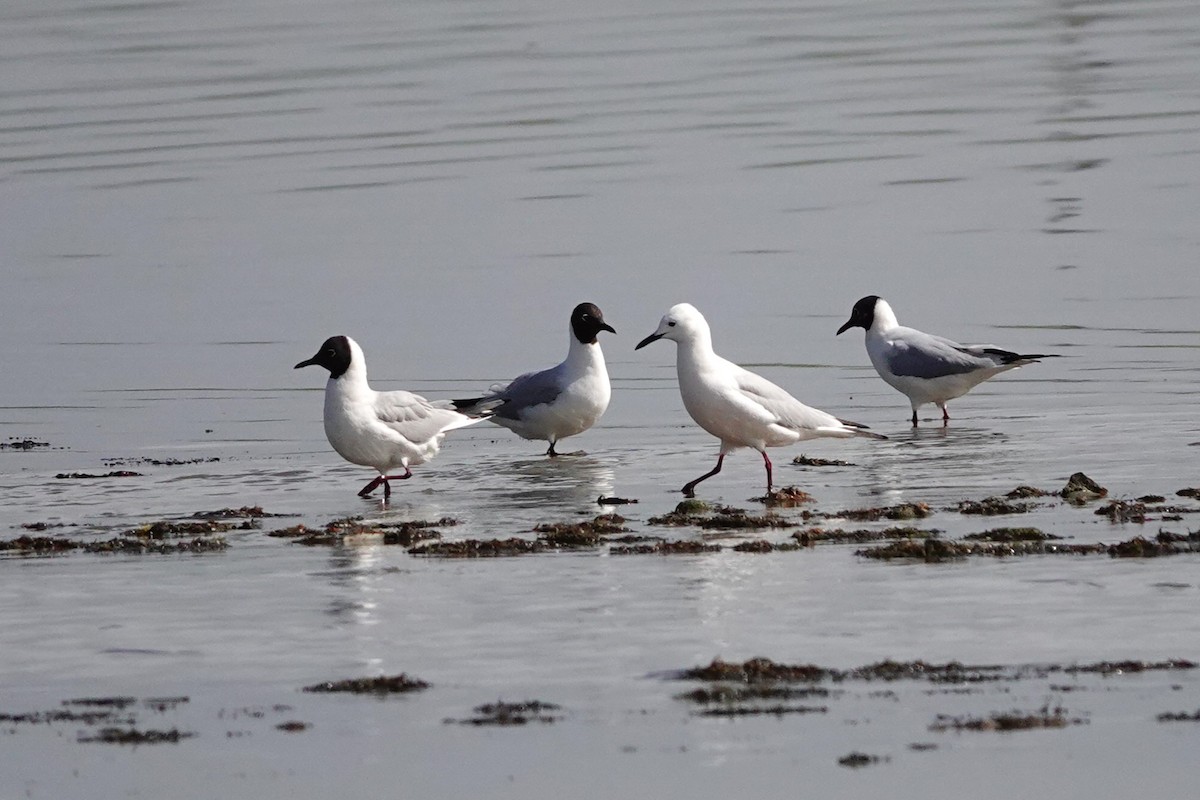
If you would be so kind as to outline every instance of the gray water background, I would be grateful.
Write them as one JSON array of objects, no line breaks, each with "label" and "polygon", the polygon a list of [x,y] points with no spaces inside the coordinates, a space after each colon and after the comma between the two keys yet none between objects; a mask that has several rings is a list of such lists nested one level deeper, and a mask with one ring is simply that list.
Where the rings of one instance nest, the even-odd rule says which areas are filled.
[{"label": "gray water background", "polygon": [[[314,526],[355,513],[382,520],[459,518],[451,537],[525,536],[532,524],[596,513],[600,493],[640,499],[623,511],[637,530],[676,504],[678,486],[711,467],[717,443],[689,422],[675,390],[672,344],[631,351],[673,302],[692,301],[710,318],[718,351],[780,383],[808,403],[869,424],[890,442],[819,442],[775,453],[778,480],[812,491],[822,511],[921,500],[939,509],[1027,484],[1053,489],[1081,469],[1124,498],[1200,485],[1197,411],[1200,10],[1191,2],[502,3],[8,2],[0,11],[0,369],[0,440],[35,438],[51,448],[0,454],[0,522],[7,537],[34,520],[80,526],[81,536],[227,506],[258,505]],[[699,720],[658,674],[725,656],[852,667],[888,658],[1006,664],[1200,656],[1196,559],[975,561],[943,567],[864,563],[847,545],[791,554],[624,559],[593,553],[468,562],[421,559],[369,541],[311,550],[247,531],[223,555],[0,558],[0,683],[6,712],[47,708],[76,695],[190,696],[174,723],[200,735],[174,746],[119,748],[76,743],[71,728],[0,734],[0,797],[321,797],[378,794],[419,797],[948,796],[1181,797],[1194,790],[1196,727],[1156,725],[1154,714],[1200,707],[1196,677],[1133,678],[1076,693],[940,698],[909,688],[896,703],[856,694],[822,717]],[[457,432],[384,509],[353,494],[371,475],[336,458],[320,431],[321,375],[290,369],[331,333],[352,334],[366,349],[374,385],[451,398],[561,359],[572,305],[597,302],[619,335],[603,338],[615,394],[601,425],[567,444],[589,456],[549,463],[538,446],[486,425]],[[859,332],[833,337],[857,298],[887,296],[903,322],[955,338],[1065,356],[1009,374],[951,404],[951,426],[909,429],[907,403],[870,370]],[[1068,730],[968,736],[927,732],[935,713],[1036,708],[1047,701],[1082,710],[1091,723]],[[557,701],[568,715],[553,726],[491,731],[442,723],[495,698]],[[407,671],[435,685],[420,696],[387,702],[302,695],[298,687],[321,680]],[[996,524],[1033,524],[1076,541],[1113,541],[1156,532],[1055,504]],[[745,507],[763,486],[757,455],[736,453],[700,496]],[[105,472],[105,459],[215,459],[212,463],[139,469],[142,479],[56,481],[58,471]],[[292,736],[236,711],[280,705],[314,727]],[[786,463],[795,452],[854,461],[855,468],[803,471]],[[954,537],[988,525],[942,511],[929,521]],[[837,766],[852,749],[892,759],[863,771]]]}]

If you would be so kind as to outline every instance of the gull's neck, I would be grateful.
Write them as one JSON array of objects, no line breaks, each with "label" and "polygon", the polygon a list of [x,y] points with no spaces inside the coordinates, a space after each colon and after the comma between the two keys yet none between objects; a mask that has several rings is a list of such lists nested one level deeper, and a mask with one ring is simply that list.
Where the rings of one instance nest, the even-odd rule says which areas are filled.
[{"label": "gull's neck", "polygon": [[701,367],[713,361],[717,357],[713,349],[710,329],[706,327],[692,332],[687,339],[677,342],[677,367],[682,367],[686,365]]},{"label": "gull's neck", "polygon": [[877,299],[875,304],[873,321],[870,331],[878,333],[882,333],[898,327],[898,321],[893,310],[887,302],[881,299]]},{"label": "gull's neck", "polygon": [[335,394],[353,398],[367,397],[371,392],[367,378],[367,372],[364,355],[356,343],[352,343],[351,347],[352,353],[350,364],[344,373],[337,378],[330,378],[327,384],[327,395]]},{"label": "gull's neck", "polygon": [[604,362],[602,350],[598,341],[590,343],[581,342],[571,330],[569,337],[569,348],[564,364],[569,371],[582,373],[604,368]]}]

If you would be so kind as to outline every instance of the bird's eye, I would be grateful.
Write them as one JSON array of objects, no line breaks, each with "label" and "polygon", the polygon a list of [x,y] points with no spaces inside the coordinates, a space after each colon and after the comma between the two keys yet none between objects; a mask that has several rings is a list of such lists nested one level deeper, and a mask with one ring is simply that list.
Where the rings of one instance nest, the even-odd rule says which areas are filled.
[{"label": "bird's eye", "polygon": [[668,324],[669,327],[674,327],[676,326],[676,322],[674,321],[669,321]]},{"label": "bird's eye", "polygon": [[326,351],[327,354],[331,356],[335,355],[335,351],[331,348]]}]

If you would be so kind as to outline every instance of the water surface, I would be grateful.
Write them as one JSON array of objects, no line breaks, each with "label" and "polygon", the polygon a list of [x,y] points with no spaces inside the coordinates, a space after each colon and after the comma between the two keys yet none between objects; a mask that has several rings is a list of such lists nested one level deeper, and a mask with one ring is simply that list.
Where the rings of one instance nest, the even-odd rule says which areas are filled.
[{"label": "water surface", "polygon": [[[49,446],[0,453],[5,539],[33,521],[67,525],[47,532],[93,540],[159,519],[248,504],[294,516],[228,535],[229,550],[208,555],[0,558],[2,714],[48,709],[77,696],[189,697],[189,702],[140,723],[197,733],[181,743],[138,747],[78,743],[74,724],[3,728],[5,792],[35,797],[208,796],[314,797],[381,792],[426,797],[794,796],[800,782],[818,795],[1181,797],[1192,789],[1196,723],[1156,723],[1156,714],[1200,708],[1194,673],[1023,682],[967,695],[932,693],[922,684],[848,686],[824,714],[711,719],[697,717],[662,674],[726,657],[850,668],[890,658],[1006,665],[1198,657],[1196,556],[1144,560],[1043,557],[934,565],[868,563],[848,544],[764,556],[725,551],[688,557],[612,556],[606,550],[469,561],[421,558],[365,538],[312,549],[265,536],[271,527],[361,515],[377,520],[457,518],[447,538],[532,537],[532,525],[598,514],[600,494],[639,499],[621,510],[638,533],[679,501],[678,487],[711,467],[716,442],[690,424],[676,393],[671,343],[631,351],[673,302],[692,301],[710,318],[717,348],[817,406],[870,425],[889,442],[818,442],[774,454],[778,479],[814,493],[819,511],[925,501],[950,539],[998,525],[1034,525],[1079,543],[1154,536],[1161,523],[1115,525],[1085,509],[1049,503],[1024,516],[978,521],[944,509],[1027,484],[1055,490],[1080,469],[1125,499],[1197,486],[1197,241],[1200,17],[1191,3],[714,3],[504,3],[14,2],[0,13],[0,241],[3,392],[0,441],[30,438]],[[571,307],[596,301],[619,335],[604,338],[615,398],[600,426],[566,444],[588,456],[549,462],[539,447],[492,426],[461,430],[384,507],[354,495],[370,475],[337,459],[320,431],[321,376],[290,369],[331,333],[352,334],[366,349],[374,385],[452,398],[562,358]],[[963,340],[1065,356],[1006,375],[951,404],[952,424],[908,427],[908,403],[874,376],[857,333],[833,337],[859,296],[885,295],[905,323]],[[1037,709],[1050,702],[1089,721],[1063,730],[952,734],[928,730],[936,715]],[[496,698],[560,703],[559,723],[508,730],[445,724]],[[430,691],[389,701],[300,693],[315,681],[402,672],[430,681]],[[739,452],[700,491],[704,499],[751,508],[764,479],[757,455]],[[855,464],[817,471],[787,463],[800,452]],[[55,474],[119,469],[143,476],[67,482]],[[853,750],[891,760],[855,771],[837,763]],[[1160,526],[1184,534],[1198,524],[1188,516]],[[292,718],[312,725],[293,735],[273,727]]]}]

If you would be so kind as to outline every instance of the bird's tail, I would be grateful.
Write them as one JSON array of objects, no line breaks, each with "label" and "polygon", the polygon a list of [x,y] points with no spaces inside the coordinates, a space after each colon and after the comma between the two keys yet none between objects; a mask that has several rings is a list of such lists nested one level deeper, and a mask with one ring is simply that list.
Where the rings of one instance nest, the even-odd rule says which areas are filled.
[{"label": "bird's tail", "polygon": [[449,401],[450,406],[460,413],[473,418],[484,418],[492,416],[497,408],[504,404],[504,400],[493,395],[472,398],[460,399],[453,399]]},{"label": "bird's tail", "polygon": [[1020,366],[1025,364],[1034,363],[1045,358],[1060,357],[1060,354],[1021,354],[997,348],[985,347],[982,352],[993,357],[1002,365],[1009,365]]}]

